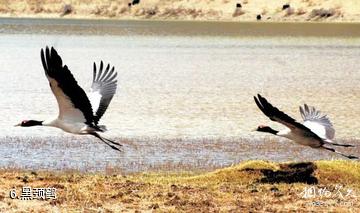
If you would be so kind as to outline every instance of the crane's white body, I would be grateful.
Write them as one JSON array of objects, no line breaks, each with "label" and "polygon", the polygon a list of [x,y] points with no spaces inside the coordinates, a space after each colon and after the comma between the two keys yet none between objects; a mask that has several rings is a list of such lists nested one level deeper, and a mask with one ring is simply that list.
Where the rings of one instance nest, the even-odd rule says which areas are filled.
[{"label": "crane's white body", "polygon": [[74,134],[87,134],[92,131],[97,131],[82,122],[76,122],[65,120],[58,118],[56,118],[54,119],[45,120],[42,125],[45,126],[53,127],[61,129],[66,132]]},{"label": "crane's white body", "polygon": [[301,133],[297,133],[293,131],[288,128],[287,128],[278,132],[276,135],[289,139],[299,144],[306,146],[314,147],[315,148],[320,146],[321,142],[318,141],[320,140],[317,140],[310,136],[308,137],[305,135]]}]

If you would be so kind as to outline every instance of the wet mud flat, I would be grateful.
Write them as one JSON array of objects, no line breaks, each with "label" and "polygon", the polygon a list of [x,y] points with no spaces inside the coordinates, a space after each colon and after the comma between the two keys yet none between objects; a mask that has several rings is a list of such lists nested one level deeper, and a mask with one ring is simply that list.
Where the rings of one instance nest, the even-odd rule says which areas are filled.
[{"label": "wet mud flat", "polygon": [[[167,139],[151,137],[133,138],[115,138],[115,140],[123,144],[123,152],[117,152],[96,139],[86,136],[29,137],[21,136],[17,137],[0,137],[0,153],[1,159],[0,168],[6,168],[36,170],[65,171],[72,170],[84,172],[120,173],[125,174],[140,172],[159,171],[208,171],[217,168],[221,168],[249,160],[263,160],[279,162],[298,161],[311,161],[323,159],[344,159],[340,156],[326,151],[301,146],[286,140],[269,137],[265,137],[256,139],[248,138],[185,138]],[[340,148],[337,150],[360,156],[360,147],[354,148]],[[354,139],[338,140],[340,143],[359,144],[359,140]]]}]

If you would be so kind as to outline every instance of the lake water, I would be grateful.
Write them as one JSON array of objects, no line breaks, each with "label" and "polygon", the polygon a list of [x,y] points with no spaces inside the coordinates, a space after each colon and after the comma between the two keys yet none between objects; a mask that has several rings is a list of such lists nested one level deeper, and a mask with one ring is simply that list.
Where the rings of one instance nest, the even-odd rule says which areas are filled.
[{"label": "lake water", "polygon": [[[253,96],[260,93],[276,106],[295,118],[300,119],[298,106],[305,103],[315,106],[330,117],[335,127],[338,140],[360,144],[360,40],[359,25],[310,25],[245,23],[241,24],[226,23],[222,25],[217,23],[155,22],[14,19],[0,19],[0,106],[1,120],[0,145],[1,167],[10,167],[34,169],[68,169],[104,171],[112,167],[122,171],[144,171],[156,168],[183,169],[204,169],[224,166],[250,159],[263,159],[276,161],[330,159],[339,157],[326,152],[304,147],[251,131],[260,124],[267,124],[278,128],[282,127],[266,118],[258,109],[253,100]],[[114,66],[118,72],[118,91],[100,123],[106,124],[109,130],[105,135],[124,143],[124,152],[119,154],[89,136],[72,136],[57,129],[36,127],[32,128],[16,128],[12,126],[24,119],[43,120],[57,115],[57,103],[51,92],[41,64],[40,49],[46,46],[54,46],[81,86],[88,91],[92,77],[92,63],[103,61]],[[353,154],[360,154],[360,148],[346,150]]]}]

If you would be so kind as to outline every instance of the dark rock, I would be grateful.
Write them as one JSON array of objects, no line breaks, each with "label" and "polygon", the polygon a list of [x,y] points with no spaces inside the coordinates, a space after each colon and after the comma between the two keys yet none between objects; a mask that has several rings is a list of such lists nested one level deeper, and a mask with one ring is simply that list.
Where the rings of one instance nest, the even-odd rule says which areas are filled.
[{"label": "dark rock", "polygon": [[169,192],[167,194],[168,197],[172,197],[176,195],[175,193]]},{"label": "dark rock", "polygon": [[124,195],[124,193],[120,192],[119,192],[116,194],[111,196],[112,199],[122,198]]},{"label": "dark rock", "polygon": [[132,3],[132,5],[135,5],[140,3],[140,0],[133,0]]},{"label": "dark rock", "polygon": [[282,10],[284,10],[290,8],[290,5],[288,4],[284,4],[282,8]]},{"label": "dark rock", "polygon": [[24,176],[22,179],[23,184],[24,183],[28,183],[30,181],[28,179],[30,178],[28,176]]},{"label": "dark rock", "polygon": [[158,209],[159,207],[159,206],[156,202],[155,204],[151,204],[149,207],[149,209]]},{"label": "dark rock", "polygon": [[271,187],[270,191],[273,192],[278,192],[280,190],[276,187],[274,186],[272,187]]},{"label": "dark rock", "polygon": [[170,186],[172,191],[174,191],[178,190],[178,186],[174,184],[173,184]]},{"label": "dark rock", "polygon": [[63,16],[70,14],[73,10],[72,6],[70,4],[66,4],[65,6],[64,4],[63,10],[60,16],[62,17]]},{"label": "dark rock", "polygon": [[255,188],[254,188],[250,190],[251,193],[255,193],[259,191]]},{"label": "dark rock", "polygon": [[327,10],[322,8],[320,9],[313,9],[311,13],[310,12],[310,17],[312,18],[317,16],[323,18],[327,18],[335,15],[336,13],[337,12],[333,9],[329,9]]}]

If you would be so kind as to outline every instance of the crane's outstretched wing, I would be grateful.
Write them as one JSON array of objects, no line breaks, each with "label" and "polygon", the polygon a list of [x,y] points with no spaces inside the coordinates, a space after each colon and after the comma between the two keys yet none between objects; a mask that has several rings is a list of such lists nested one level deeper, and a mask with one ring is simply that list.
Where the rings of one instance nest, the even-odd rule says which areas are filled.
[{"label": "crane's outstretched wing", "polygon": [[317,138],[320,142],[322,139],[314,133],[307,127],[302,124],[298,123],[297,121],[278,109],[270,104],[268,101],[259,94],[258,93],[258,97],[254,97],[255,102],[261,111],[268,117],[273,121],[274,121],[278,122],[286,126],[294,131],[301,132],[301,134],[305,136]]},{"label": "crane's outstretched wing", "polygon": [[117,85],[117,79],[116,81],[117,73],[114,67],[110,67],[109,63],[103,71],[103,62],[101,61],[100,65],[99,70],[97,70],[95,62],[93,68],[93,80],[90,91],[88,94],[91,103],[94,110],[94,121],[96,125],[100,119],[105,112],[109,105],[116,91]]},{"label": "crane's outstretched wing", "polygon": [[93,113],[92,108],[90,102],[83,89],[79,86],[71,73],[66,65],[63,66],[61,57],[58,54],[56,50],[52,47],[51,52],[47,46],[44,52],[41,48],[41,58],[43,67],[46,75],[49,81],[51,89],[57,100],[59,109],[59,119],[69,120],[75,122],[83,122],[89,125],[93,125]]},{"label": "crane's outstretched wing", "polygon": [[304,121],[303,125],[304,125],[310,129],[320,137],[324,139],[333,139],[335,135],[335,130],[331,122],[327,116],[328,115],[322,115],[320,111],[315,109],[314,107],[310,107],[306,104],[304,104],[304,107],[299,106],[300,113]]}]

